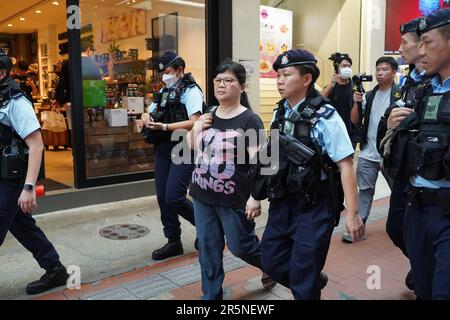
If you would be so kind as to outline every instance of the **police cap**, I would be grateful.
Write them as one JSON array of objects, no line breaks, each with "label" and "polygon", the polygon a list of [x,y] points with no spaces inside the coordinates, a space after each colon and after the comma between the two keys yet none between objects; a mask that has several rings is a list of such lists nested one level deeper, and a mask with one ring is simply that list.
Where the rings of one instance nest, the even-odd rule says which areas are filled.
[{"label": "police cap", "polygon": [[407,34],[405,33],[416,32],[423,17],[418,17],[420,18],[416,18],[400,26],[400,33],[403,35]]},{"label": "police cap", "polygon": [[159,72],[163,72],[164,71],[174,63],[179,57],[176,53],[169,51],[165,53],[159,58],[159,63],[158,68]]},{"label": "police cap", "polygon": [[422,18],[417,29],[417,33],[420,35],[434,29],[450,24],[450,8],[446,8],[448,9],[442,9],[435,12],[426,17]]},{"label": "police cap", "polygon": [[273,66],[274,71],[292,66],[303,65],[316,65],[317,61],[312,53],[305,50],[295,49],[286,52],[278,56]]}]

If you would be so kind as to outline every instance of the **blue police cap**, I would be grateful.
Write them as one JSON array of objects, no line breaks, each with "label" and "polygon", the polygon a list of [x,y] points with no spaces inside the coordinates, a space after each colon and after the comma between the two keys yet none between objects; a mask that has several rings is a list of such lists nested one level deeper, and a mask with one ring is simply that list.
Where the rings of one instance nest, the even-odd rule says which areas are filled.
[{"label": "blue police cap", "polygon": [[295,50],[290,50],[278,56],[273,66],[274,71],[292,66],[301,65],[316,65],[317,61],[312,53],[308,51],[304,50],[294,49]]},{"label": "blue police cap", "polygon": [[448,9],[442,9],[435,12],[426,17],[422,18],[420,22],[418,27],[417,32],[420,35],[434,29],[450,24],[450,8],[446,8]]},{"label": "blue police cap", "polygon": [[159,58],[159,64],[158,66],[159,72],[162,72],[172,65],[179,57],[176,53],[169,51],[165,53]]},{"label": "blue police cap", "polygon": [[400,33],[403,35],[407,33],[414,32],[416,32],[418,28],[421,21],[422,21],[423,17],[418,17],[420,18],[416,18],[400,26]]}]

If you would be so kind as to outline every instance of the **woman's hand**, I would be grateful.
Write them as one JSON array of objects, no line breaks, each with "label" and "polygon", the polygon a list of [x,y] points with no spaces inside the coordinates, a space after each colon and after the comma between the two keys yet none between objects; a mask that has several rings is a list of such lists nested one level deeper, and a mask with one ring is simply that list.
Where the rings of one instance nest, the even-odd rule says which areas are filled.
[{"label": "woman's hand", "polygon": [[154,122],[153,118],[151,117],[149,113],[143,113],[141,116],[141,120],[142,120],[144,125],[147,127],[149,127],[149,124],[152,122]]},{"label": "woman's hand", "polygon": [[261,211],[262,209],[261,205],[261,201],[258,201],[250,197],[247,203],[246,207],[246,211],[247,219],[249,220],[253,220],[261,215]]},{"label": "woman's hand", "polygon": [[37,208],[36,199],[36,194],[34,190],[31,191],[23,190],[20,196],[18,201],[18,205],[22,211],[23,213],[31,215]]},{"label": "woman's hand", "polygon": [[212,127],[213,119],[212,115],[208,113],[199,117],[197,121],[195,122],[194,127],[194,131],[200,132],[210,128]]}]

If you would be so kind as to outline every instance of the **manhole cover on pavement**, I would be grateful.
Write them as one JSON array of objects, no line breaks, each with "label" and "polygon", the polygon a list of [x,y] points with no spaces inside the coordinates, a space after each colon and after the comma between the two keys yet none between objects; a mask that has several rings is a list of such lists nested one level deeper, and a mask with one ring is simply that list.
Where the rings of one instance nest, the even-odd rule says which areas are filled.
[{"label": "manhole cover on pavement", "polygon": [[149,234],[150,230],[144,226],[134,225],[128,225],[118,225],[107,227],[99,231],[100,236],[112,240],[129,240],[138,239],[144,237]]}]

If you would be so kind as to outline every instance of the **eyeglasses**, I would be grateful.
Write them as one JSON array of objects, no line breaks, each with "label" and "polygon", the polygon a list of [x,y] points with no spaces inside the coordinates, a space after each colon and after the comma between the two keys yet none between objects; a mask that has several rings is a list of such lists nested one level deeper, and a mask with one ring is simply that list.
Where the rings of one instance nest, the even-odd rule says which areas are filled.
[{"label": "eyeglasses", "polygon": [[228,86],[232,84],[238,80],[231,78],[226,78],[222,79],[218,78],[214,78],[213,81],[215,85],[219,85],[223,82],[225,86]]}]

